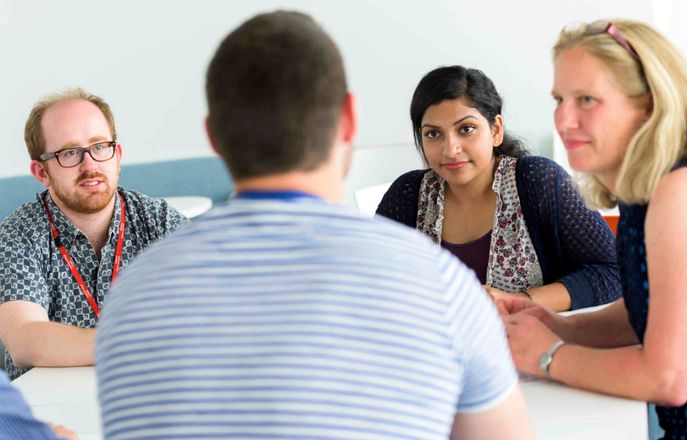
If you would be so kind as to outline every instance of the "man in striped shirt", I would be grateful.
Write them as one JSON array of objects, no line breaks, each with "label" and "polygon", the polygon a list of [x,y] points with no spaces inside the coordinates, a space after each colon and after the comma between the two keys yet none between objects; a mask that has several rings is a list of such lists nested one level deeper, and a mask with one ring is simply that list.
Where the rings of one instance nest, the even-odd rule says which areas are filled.
[{"label": "man in striped shirt", "polygon": [[149,248],[123,274],[108,299],[98,333],[96,359],[104,431],[107,438],[297,438],[444,439],[451,435],[469,439],[530,438],[527,416],[499,316],[472,272],[447,253],[411,229],[380,219],[363,218],[340,204],[357,122],[352,94],[348,93],[341,55],[330,37],[310,18],[300,13],[280,11],[253,17],[231,33],[219,47],[207,71],[208,133],[213,145],[226,162],[234,178],[237,195],[177,234]]}]

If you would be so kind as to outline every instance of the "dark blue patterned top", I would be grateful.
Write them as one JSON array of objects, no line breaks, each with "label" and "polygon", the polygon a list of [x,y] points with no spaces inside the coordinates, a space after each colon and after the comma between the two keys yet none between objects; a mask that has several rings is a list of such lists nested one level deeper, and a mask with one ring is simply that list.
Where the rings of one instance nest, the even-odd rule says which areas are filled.
[{"label": "dark blue patterned top", "polygon": [[[620,204],[620,218],[618,226],[617,249],[619,267],[623,289],[623,294],[630,322],[640,342],[643,342],[646,329],[650,299],[645,242],[645,232],[644,227],[648,205],[630,205]],[[680,407],[656,407],[660,425],[665,431],[665,439],[678,439],[687,440],[687,404]],[[687,162],[683,161],[678,167],[687,166]]]},{"label": "dark blue patterned top", "polygon": [[[20,300],[33,302],[46,309],[50,320],[83,328],[95,328],[97,318],[79,288],[50,234],[49,225],[42,200],[47,197],[50,211],[62,241],[97,303],[101,305],[110,286],[114,256],[121,213],[119,197],[115,197],[115,208],[109,231],[108,240],[101,250],[100,260],[85,234],[79,230],[62,213],[46,192],[37,195],[37,201],[22,205],[0,224],[0,304],[7,301]],[[126,221],[121,266],[121,270],[147,246],[159,238],[174,230],[187,221],[185,217],[162,200],[151,198],[134,191],[128,191],[118,188],[125,202]],[[8,350],[5,354],[5,367],[12,380],[28,370],[15,368]]]}]

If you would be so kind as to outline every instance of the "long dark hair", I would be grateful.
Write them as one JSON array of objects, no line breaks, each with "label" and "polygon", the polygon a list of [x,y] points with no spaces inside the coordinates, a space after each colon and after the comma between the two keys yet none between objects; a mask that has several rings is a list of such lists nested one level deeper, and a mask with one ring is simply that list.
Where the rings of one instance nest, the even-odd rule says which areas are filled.
[{"label": "long dark hair", "polygon": [[[444,100],[463,99],[467,105],[476,109],[488,122],[491,127],[494,123],[496,116],[501,114],[503,102],[492,81],[480,70],[467,68],[460,66],[449,66],[435,69],[425,75],[419,83],[413,95],[410,108],[410,113],[416,147],[425,160],[421,131],[422,119],[427,108]],[[499,156],[503,155],[518,157],[529,154],[528,150],[521,141],[508,133],[504,127],[504,135],[502,144],[494,149],[494,155]]]}]

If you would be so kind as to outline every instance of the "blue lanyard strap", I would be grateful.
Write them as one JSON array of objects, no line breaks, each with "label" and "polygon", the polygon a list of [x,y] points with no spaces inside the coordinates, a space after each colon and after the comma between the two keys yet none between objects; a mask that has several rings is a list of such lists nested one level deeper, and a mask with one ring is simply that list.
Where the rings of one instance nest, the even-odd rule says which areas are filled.
[{"label": "blue lanyard strap", "polygon": [[285,191],[277,190],[268,190],[262,191],[251,190],[238,193],[235,197],[239,199],[260,200],[293,200],[303,198],[318,200],[322,199],[314,194],[298,191],[284,190]]}]

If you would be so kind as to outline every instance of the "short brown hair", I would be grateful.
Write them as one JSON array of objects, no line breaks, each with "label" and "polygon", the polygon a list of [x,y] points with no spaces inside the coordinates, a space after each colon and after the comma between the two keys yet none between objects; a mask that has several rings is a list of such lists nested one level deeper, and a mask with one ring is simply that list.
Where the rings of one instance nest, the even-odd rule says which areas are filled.
[{"label": "short brown hair", "polygon": [[313,170],[326,161],[330,152],[347,92],[347,87],[342,57],[334,42],[312,18],[299,12],[278,11],[255,16],[230,33],[219,46],[208,68],[206,89],[209,111],[209,130],[234,179],[255,177],[284,172]]},{"label": "short brown hair", "polygon": [[45,143],[41,127],[42,118],[46,110],[53,105],[60,102],[76,100],[85,100],[90,102],[100,109],[107,121],[110,129],[113,140],[116,140],[116,133],[114,117],[109,105],[101,98],[88,92],[81,88],[68,89],[49,95],[37,102],[32,109],[25,125],[24,137],[28,152],[32,160],[39,160],[41,155],[45,152]]}]

